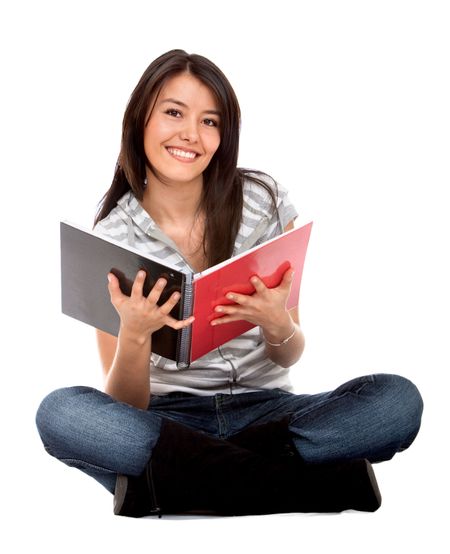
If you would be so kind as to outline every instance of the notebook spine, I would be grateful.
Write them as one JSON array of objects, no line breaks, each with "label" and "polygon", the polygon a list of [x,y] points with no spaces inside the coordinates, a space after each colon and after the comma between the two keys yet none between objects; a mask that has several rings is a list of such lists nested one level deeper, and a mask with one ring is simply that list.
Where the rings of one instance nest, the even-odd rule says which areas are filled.
[{"label": "notebook spine", "polygon": [[[182,329],[179,334],[177,367],[180,369],[185,369],[189,367],[190,363],[191,337],[192,327],[190,324],[188,327]],[[182,296],[183,300],[181,311],[181,319],[186,319],[192,315],[194,298],[193,277],[191,274],[187,274],[184,284],[184,292]]]}]

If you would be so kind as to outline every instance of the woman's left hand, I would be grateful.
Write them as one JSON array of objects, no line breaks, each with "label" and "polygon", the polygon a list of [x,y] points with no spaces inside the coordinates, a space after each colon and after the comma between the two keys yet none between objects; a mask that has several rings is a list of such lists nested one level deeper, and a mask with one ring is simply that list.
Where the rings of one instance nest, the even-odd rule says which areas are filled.
[{"label": "woman's left hand", "polygon": [[286,304],[290,293],[294,272],[290,267],[284,274],[281,282],[277,287],[271,288],[267,288],[263,281],[256,276],[252,277],[250,281],[256,291],[251,295],[247,295],[231,292],[226,295],[226,297],[236,303],[231,305],[220,305],[215,308],[215,311],[225,315],[212,321],[211,325],[220,325],[239,320],[244,320],[263,328],[265,334],[269,335],[278,336],[280,329],[288,328],[292,329],[292,320],[290,315],[286,308]]}]

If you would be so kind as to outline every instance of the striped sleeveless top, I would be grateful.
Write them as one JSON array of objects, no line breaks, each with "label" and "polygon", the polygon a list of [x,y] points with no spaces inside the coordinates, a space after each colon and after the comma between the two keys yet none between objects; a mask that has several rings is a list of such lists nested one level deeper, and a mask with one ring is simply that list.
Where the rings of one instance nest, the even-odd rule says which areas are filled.
[{"label": "striped sleeveless top", "polygon": [[[231,394],[278,388],[288,391],[292,391],[289,375],[289,368],[283,368],[272,362],[265,354],[265,347],[260,328],[255,328],[230,341],[193,362],[187,369],[179,369],[174,361],[152,354],[151,361],[151,390],[153,395],[165,395],[171,392],[184,392],[198,395]],[[173,241],[161,231],[130,190],[123,196],[109,215],[95,226],[95,232],[135,247],[158,258],[182,271],[193,271],[179,252]],[[274,237],[281,233],[288,223],[297,217],[297,212],[288,197],[287,190],[266,180],[276,193],[278,214],[273,211],[269,194],[263,187],[247,179],[244,183],[244,202],[240,228],[235,241],[233,256]]]}]

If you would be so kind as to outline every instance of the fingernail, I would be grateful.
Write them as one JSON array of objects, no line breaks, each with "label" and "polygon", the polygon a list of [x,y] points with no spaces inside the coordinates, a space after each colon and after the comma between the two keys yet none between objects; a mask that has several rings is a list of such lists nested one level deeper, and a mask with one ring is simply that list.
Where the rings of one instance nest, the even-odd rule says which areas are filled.
[{"label": "fingernail", "polygon": [[143,270],[140,270],[138,273],[139,278],[145,278],[146,274]]},{"label": "fingernail", "polygon": [[110,283],[112,282],[112,278],[111,274],[108,274],[107,277],[108,282]]}]

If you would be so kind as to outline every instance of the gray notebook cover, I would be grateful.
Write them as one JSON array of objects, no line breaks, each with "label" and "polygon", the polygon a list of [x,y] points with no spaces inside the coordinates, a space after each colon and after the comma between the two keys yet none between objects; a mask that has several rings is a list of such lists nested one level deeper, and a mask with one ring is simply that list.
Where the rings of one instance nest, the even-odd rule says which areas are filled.
[{"label": "gray notebook cover", "polygon": [[[168,282],[158,303],[163,304],[174,291],[182,292],[182,298],[170,314],[177,319],[183,319],[189,315],[192,308],[190,304],[191,297],[190,288],[191,276],[171,267],[163,265],[161,261],[99,236],[66,222],[60,223],[61,244],[61,280],[62,312],[67,315],[113,335],[118,335],[120,320],[118,314],[111,303],[108,289],[107,274],[113,272],[119,279],[122,292],[129,295],[136,273],[143,268],[147,274],[144,286],[144,295],[148,294],[158,278],[163,276]],[[152,352],[169,359],[175,360],[182,365],[189,362],[189,337],[187,333],[165,326],[152,335]],[[189,294],[185,294],[185,288],[189,288]]]}]

